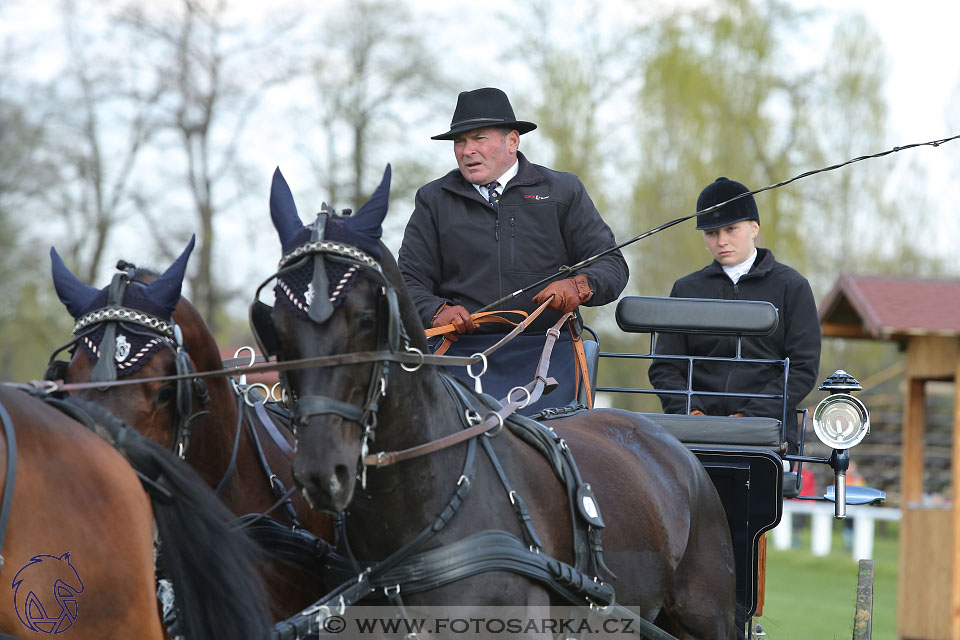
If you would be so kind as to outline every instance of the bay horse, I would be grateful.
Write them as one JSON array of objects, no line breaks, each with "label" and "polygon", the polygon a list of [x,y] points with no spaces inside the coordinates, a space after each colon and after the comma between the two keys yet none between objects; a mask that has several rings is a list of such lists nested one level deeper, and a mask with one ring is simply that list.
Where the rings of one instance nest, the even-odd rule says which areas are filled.
[{"label": "bay horse", "polygon": [[[261,344],[275,343],[280,361],[337,356],[336,365],[298,368],[283,373],[298,439],[293,475],[315,508],[331,512],[345,511],[348,543],[368,575],[387,574],[378,584],[372,577],[354,583],[353,589],[381,587],[388,600],[414,605],[550,605],[564,589],[575,594],[565,602],[596,603],[588,588],[615,588],[615,600],[680,639],[738,638],[735,616],[735,570],[729,531],[722,504],[703,466],[681,443],[652,422],[634,413],[610,409],[591,410],[528,429],[509,428],[378,469],[380,458],[367,448],[399,453],[463,430],[465,409],[485,406],[485,401],[454,383],[438,367],[410,365],[428,359],[424,331],[393,257],[379,239],[388,201],[390,165],[379,187],[369,201],[352,217],[320,216],[308,227],[299,218],[290,189],[277,169],[270,195],[271,216],[283,249],[275,290],[276,302],[268,317],[259,290],[250,313]],[[570,450],[585,480],[571,492],[553,469]],[[552,582],[521,576],[541,555],[556,560],[544,570],[561,576]],[[397,559],[411,555],[424,567],[436,568],[436,579],[414,580],[415,570],[403,570]],[[487,553],[493,540],[509,543],[506,554],[521,561],[499,560]],[[550,438],[556,445],[546,457],[527,441]],[[581,518],[590,524],[586,539],[575,532]],[[395,590],[387,579],[399,575]],[[594,553],[592,563],[577,558]],[[431,564],[434,554],[446,554]]]},{"label": "bay horse", "polygon": [[[282,621],[315,601],[324,593],[321,567],[325,546],[310,543],[333,539],[331,516],[311,510],[298,493],[283,501],[286,487],[292,487],[293,436],[284,421],[234,384],[230,377],[220,376],[198,381],[163,382],[155,381],[129,386],[76,390],[72,394],[101,405],[149,438],[180,454],[216,492],[228,509],[248,521],[276,506],[268,518],[259,519],[256,538],[265,548],[261,570],[270,594],[274,618]],[[187,260],[194,241],[162,275],[121,263],[126,269],[115,277],[126,283],[115,301],[109,301],[110,287],[98,290],[81,282],[67,268],[55,250],[51,249],[53,280],[60,299],[78,322],[109,309],[126,309],[129,313],[115,331],[114,344],[106,344],[103,322],[86,324],[75,337],[72,356],[61,376],[66,384],[91,381],[104,352],[125,379],[156,378],[192,371],[201,372],[223,370],[218,344],[195,307],[180,293]],[[177,335],[138,322],[135,313],[148,313],[178,330]],[[117,353],[117,339],[128,345],[123,354]]]},{"label": "bay horse", "polygon": [[[97,433],[43,400],[10,384],[0,384],[0,418],[10,429],[0,441],[0,478],[5,478],[4,508],[9,508],[9,521],[2,523],[7,537],[2,538],[2,570],[8,590],[0,611],[0,637],[34,637],[39,634],[61,633],[76,640],[123,638],[158,640],[166,637],[159,612],[155,566],[172,582],[181,633],[194,640],[230,637],[267,638],[270,630],[261,582],[250,568],[253,546],[226,525],[229,515],[195,473],[165,450],[128,429],[96,406],[70,403],[74,415],[88,415]],[[149,496],[143,486],[154,487]]]}]

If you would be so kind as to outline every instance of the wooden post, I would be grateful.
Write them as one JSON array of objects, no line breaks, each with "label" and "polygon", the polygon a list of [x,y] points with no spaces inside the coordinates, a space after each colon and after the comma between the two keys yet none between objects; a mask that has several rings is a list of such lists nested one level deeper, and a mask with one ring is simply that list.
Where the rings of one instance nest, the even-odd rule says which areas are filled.
[{"label": "wooden post", "polygon": [[923,491],[924,456],[925,414],[925,384],[923,379],[908,378],[907,399],[904,418],[901,487],[901,503],[904,508],[909,508],[910,502],[918,502],[922,499]]},{"label": "wooden post", "polygon": [[874,565],[872,560],[859,560],[858,583],[853,634],[853,640],[870,640],[872,632],[873,587],[874,579]]},{"label": "wooden post", "polygon": [[[953,438],[951,455],[952,473],[951,483],[954,498],[952,505],[952,525],[953,555],[954,561],[952,570],[951,613],[950,627],[952,638],[960,638],[960,562],[958,554],[960,549],[960,506],[956,498],[958,489],[960,489],[960,438],[960,399],[955,396],[953,419]],[[955,391],[960,381],[960,358],[958,358],[954,381]]]}]

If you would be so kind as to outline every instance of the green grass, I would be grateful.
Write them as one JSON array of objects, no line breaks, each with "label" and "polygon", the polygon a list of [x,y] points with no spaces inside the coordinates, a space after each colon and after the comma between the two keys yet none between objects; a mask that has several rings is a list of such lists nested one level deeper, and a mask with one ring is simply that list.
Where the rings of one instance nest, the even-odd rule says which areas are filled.
[{"label": "green grass", "polygon": [[[764,615],[758,619],[770,640],[851,640],[856,595],[858,564],[843,547],[842,523],[835,521],[832,553],[825,557],[815,557],[810,553],[809,538],[803,535],[799,549],[777,552],[768,544]],[[872,640],[896,640],[895,625],[898,551],[896,529],[892,527],[889,535],[881,536],[879,530],[875,540],[874,555],[875,573]]]}]

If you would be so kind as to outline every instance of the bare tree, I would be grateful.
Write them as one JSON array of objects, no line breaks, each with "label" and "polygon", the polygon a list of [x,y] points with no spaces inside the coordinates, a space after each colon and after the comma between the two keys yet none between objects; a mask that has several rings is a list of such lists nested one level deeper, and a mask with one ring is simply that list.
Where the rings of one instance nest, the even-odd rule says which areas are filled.
[{"label": "bare tree", "polygon": [[60,249],[74,264],[79,276],[88,282],[93,282],[104,258],[104,251],[134,196],[133,174],[143,151],[157,130],[156,107],[163,86],[156,78],[140,77],[134,82],[130,56],[117,56],[103,45],[115,34],[102,35],[102,24],[91,27],[89,8],[75,0],[64,0],[61,13],[67,66],[50,85],[44,100],[46,126],[49,131],[43,150],[48,164],[56,167],[58,176],[48,184],[44,194],[45,208],[57,215],[67,230]]},{"label": "bare tree", "polygon": [[323,166],[316,167],[325,192],[335,207],[344,204],[355,208],[363,203],[379,177],[386,159],[373,143],[385,140],[390,151],[401,153],[411,124],[426,101],[424,97],[446,87],[437,70],[437,63],[427,47],[424,34],[404,3],[388,0],[353,0],[343,3],[326,24],[320,39],[323,48],[315,57],[312,68],[320,108],[318,120],[324,137]]},{"label": "bare tree", "polygon": [[[215,221],[242,193],[243,169],[240,154],[241,141],[250,118],[269,89],[285,82],[297,73],[297,68],[282,64],[286,57],[279,51],[289,43],[286,36],[297,22],[296,16],[287,16],[285,20],[269,22],[266,33],[256,36],[232,12],[233,6],[226,0],[182,0],[178,4],[161,8],[140,3],[129,6],[121,15],[121,22],[153,52],[155,69],[167,84],[162,102],[163,118],[162,126],[170,145],[172,166],[184,168],[181,178],[187,187],[198,224],[198,248],[192,261],[194,276],[190,279],[193,301],[214,330],[220,321],[219,309],[226,296],[214,278],[214,250],[217,236]],[[158,231],[164,231],[166,226],[156,212],[145,206],[144,212]]]}]

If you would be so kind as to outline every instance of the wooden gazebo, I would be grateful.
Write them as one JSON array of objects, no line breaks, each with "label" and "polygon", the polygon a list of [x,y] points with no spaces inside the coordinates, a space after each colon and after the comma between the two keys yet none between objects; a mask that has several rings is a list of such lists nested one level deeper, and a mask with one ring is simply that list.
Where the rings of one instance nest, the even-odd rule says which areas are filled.
[{"label": "wooden gazebo", "polygon": [[905,639],[942,640],[960,639],[960,522],[960,503],[956,496],[960,483],[960,402],[955,402],[953,416],[953,444],[951,458],[951,493],[949,506],[932,507],[923,503],[925,412],[925,384],[929,381],[959,381],[960,374],[960,281],[897,277],[845,275],[840,277],[834,287],[822,302],[819,314],[824,337],[857,338],[900,342],[906,349],[906,394],[903,419],[902,487],[897,624],[898,637]]}]

